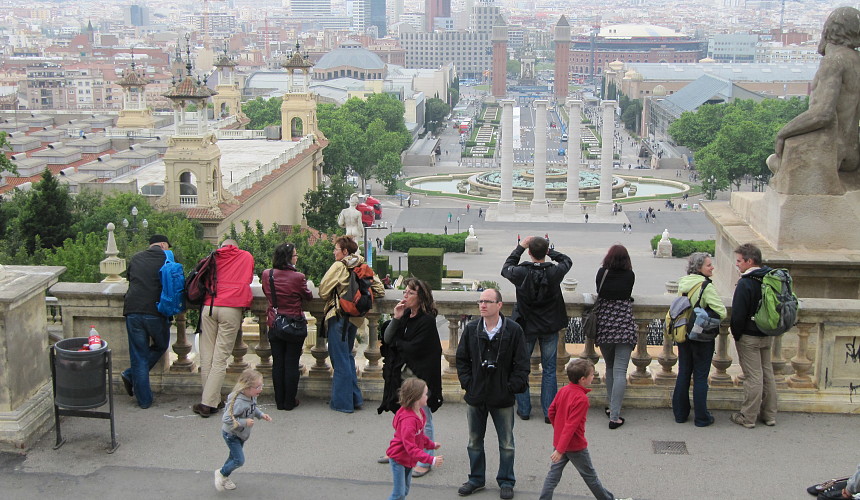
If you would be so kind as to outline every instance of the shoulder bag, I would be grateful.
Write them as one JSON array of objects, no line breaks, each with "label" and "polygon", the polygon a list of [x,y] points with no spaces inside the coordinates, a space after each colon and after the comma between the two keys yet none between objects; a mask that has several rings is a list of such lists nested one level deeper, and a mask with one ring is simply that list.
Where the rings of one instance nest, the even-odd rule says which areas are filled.
[{"label": "shoulder bag", "polygon": [[304,316],[296,317],[286,315],[278,313],[277,298],[277,294],[273,275],[275,269],[270,269],[269,283],[272,300],[272,307],[275,313],[275,317],[272,325],[268,332],[270,341],[276,339],[283,342],[296,344],[303,343],[307,335],[307,323]]},{"label": "shoulder bag", "polygon": [[[583,317],[582,324],[583,332],[586,338],[593,340],[596,338],[597,330],[597,312],[600,302],[599,295],[595,304]],[[598,295],[601,289],[609,270],[606,269],[597,290]]]}]

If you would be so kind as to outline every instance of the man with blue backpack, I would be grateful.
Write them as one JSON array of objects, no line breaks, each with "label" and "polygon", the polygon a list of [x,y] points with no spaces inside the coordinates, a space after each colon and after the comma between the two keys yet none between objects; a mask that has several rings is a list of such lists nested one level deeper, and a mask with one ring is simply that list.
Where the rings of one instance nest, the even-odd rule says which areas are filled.
[{"label": "man with blue backpack", "polygon": [[129,344],[130,367],[120,374],[126,392],[137,399],[138,405],[143,409],[151,407],[153,399],[149,378],[149,371],[161,360],[169,345],[169,334],[170,318],[158,310],[162,297],[161,269],[165,264],[171,244],[165,235],[155,234],[149,238],[149,247],[145,250],[137,253],[132,257],[128,266],[127,274],[129,285],[124,302],[123,314],[125,318]]}]

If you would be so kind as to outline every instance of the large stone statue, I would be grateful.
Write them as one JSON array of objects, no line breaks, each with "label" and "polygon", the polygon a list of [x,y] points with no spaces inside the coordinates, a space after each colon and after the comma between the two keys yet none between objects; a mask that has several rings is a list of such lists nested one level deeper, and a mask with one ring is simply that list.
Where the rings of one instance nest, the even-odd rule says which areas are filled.
[{"label": "large stone statue", "polygon": [[341,211],[338,217],[338,225],[341,227],[346,229],[346,234],[353,237],[356,241],[360,241],[363,236],[363,227],[361,218],[361,214],[356,207],[358,203],[358,195],[354,193],[350,197],[349,202],[349,206]]},{"label": "large stone statue", "polygon": [[825,22],[817,52],[824,56],[813,80],[808,109],[784,126],[777,134],[775,153],[767,159],[767,165],[774,174],[771,185],[776,192],[784,194],[821,194],[840,195],[845,193],[846,187],[858,188],[856,175],[840,177],[839,172],[856,172],[860,166],[860,56],[856,49],[860,44],[860,11],[851,7],[840,7],[833,11]]}]

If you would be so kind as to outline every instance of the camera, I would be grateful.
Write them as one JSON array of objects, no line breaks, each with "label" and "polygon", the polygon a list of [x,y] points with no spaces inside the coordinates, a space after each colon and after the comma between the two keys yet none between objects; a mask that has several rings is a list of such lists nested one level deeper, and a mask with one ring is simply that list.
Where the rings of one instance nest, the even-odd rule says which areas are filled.
[{"label": "camera", "polygon": [[491,371],[496,369],[496,365],[495,362],[488,360],[483,360],[481,364],[481,367],[486,370]]}]

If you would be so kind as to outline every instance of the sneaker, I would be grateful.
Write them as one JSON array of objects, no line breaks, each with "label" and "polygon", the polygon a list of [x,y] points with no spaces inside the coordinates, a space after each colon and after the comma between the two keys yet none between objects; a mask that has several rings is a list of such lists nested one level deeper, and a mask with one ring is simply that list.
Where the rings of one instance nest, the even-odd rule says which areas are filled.
[{"label": "sneaker", "polygon": [[225,477],[223,480],[223,485],[225,490],[235,490],[237,486],[236,485],[229,477]]},{"label": "sneaker", "polygon": [[514,498],[514,494],[513,489],[512,487],[504,486],[506,487],[501,487],[500,492],[500,498],[503,499],[510,499]]},{"label": "sneaker", "polygon": [[469,482],[465,482],[458,490],[458,496],[467,496],[477,491],[483,490],[485,486],[481,485],[480,486]]},{"label": "sneaker", "polygon": [[221,492],[225,490],[225,486],[224,482],[226,478],[220,473],[220,469],[216,469],[214,472],[214,485],[217,491]]},{"label": "sneaker", "polygon": [[731,422],[749,429],[755,428],[755,423],[747,423],[743,418],[742,414],[738,413],[733,413],[730,418]]},{"label": "sneaker", "polygon": [[121,374],[121,378],[124,388],[128,395],[128,396],[132,397],[134,396],[133,387],[133,382]]},{"label": "sneaker", "polygon": [[816,496],[821,493],[834,489],[843,490],[846,486],[848,477],[843,477],[841,478],[836,478],[825,481],[809,487],[807,488],[807,492],[811,495]]}]

